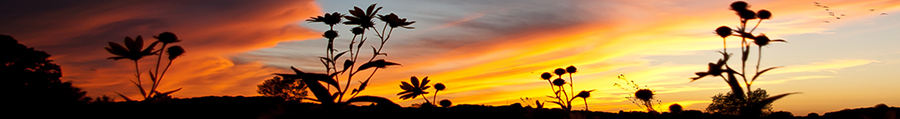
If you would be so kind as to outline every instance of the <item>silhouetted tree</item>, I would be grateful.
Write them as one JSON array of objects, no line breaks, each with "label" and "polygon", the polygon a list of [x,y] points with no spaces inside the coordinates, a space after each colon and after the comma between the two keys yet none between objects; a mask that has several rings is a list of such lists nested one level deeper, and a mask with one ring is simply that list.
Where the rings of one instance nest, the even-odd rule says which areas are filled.
[{"label": "silhouetted tree", "polygon": [[[729,92],[726,94],[718,94],[712,97],[713,101],[707,108],[706,110],[713,113],[718,113],[736,115],[741,111],[740,108],[749,104],[761,101],[769,97],[766,90],[758,88],[758,89],[751,91],[748,96],[749,102],[745,102],[745,100],[740,98],[736,97],[733,92]],[[772,112],[772,104],[770,103],[762,108],[761,113],[766,114]]]},{"label": "silhouetted tree", "polygon": [[305,83],[301,81],[293,80],[285,80],[277,76],[266,80],[263,84],[257,85],[259,89],[256,91],[264,96],[278,97],[283,98],[287,100],[301,100],[306,98],[307,94],[307,87]]},{"label": "silhouetted tree", "polygon": [[71,82],[63,82],[59,79],[62,76],[60,67],[47,59],[50,55],[42,51],[35,50],[34,48],[30,48],[18,43],[12,36],[0,35],[0,65],[0,77],[3,77],[4,83],[0,84],[7,97],[3,100],[8,100],[12,107],[25,107],[42,108],[66,106],[73,106],[87,104],[91,99],[85,96],[86,92],[77,87],[73,87]]}]

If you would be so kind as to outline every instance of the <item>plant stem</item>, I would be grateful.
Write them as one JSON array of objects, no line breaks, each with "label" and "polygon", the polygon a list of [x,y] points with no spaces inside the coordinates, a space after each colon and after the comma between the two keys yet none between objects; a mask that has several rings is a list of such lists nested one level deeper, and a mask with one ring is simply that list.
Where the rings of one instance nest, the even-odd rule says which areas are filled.
[{"label": "plant stem", "polygon": [[[440,90],[436,90],[434,95],[433,100],[437,101],[436,98],[437,95]],[[432,105],[436,105],[434,103],[436,103],[435,101]]]},{"label": "plant stem", "polygon": [[153,75],[157,78],[153,83],[150,91],[153,92],[155,91],[158,85],[159,81],[161,78],[159,74],[160,74],[159,69],[160,64],[162,55],[165,50],[166,47],[168,43],[163,43],[162,47],[159,52],[159,53],[155,70],[155,74],[150,74]]},{"label": "plant stem", "polygon": [[[158,82],[162,82],[160,81],[164,78],[163,77],[169,68],[172,64],[172,63],[174,60],[173,58],[171,61],[170,59],[166,66],[161,75],[160,74],[157,80]],[[157,84],[158,86],[158,83]]]},{"label": "plant stem", "polygon": [[[570,83],[569,82],[570,86],[570,91],[573,91],[573,98],[575,96],[574,92],[574,88],[573,84],[574,84],[572,76],[572,73],[569,73]],[[571,98],[570,96],[569,98]]]},{"label": "plant stem", "polygon": [[142,86],[142,82],[140,78],[140,74],[139,69],[138,62],[137,60],[133,60],[135,65],[136,75],[135,75],[138,81],[137,84],[139,85],[137,85],[140,90],[142,94],[143,98],[145,98],[145,101],[148,97],[148,96]]},{"label": "plant stem", "polygon": [[587,100],[586,102],[586,98],[583,98],[585,106],[585,111],[588,111],[589,110]]},{"label": "plant stem", "polygon": [[424,97],[422,98],[425,99],[426,103],[429,103],[434,104],[430,102],[424,94],[420,94]]}]

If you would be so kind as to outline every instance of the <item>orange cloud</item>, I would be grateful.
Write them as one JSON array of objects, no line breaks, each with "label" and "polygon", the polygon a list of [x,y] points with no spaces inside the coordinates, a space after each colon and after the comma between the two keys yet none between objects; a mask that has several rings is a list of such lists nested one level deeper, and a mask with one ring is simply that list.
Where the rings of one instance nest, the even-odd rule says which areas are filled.
[{"label": "orange cloud", "polygon": [[[266,66],[259,62],[247,62],[235,61],[230,58],[246,51],[275,46],[280,41],[300,40],[320,37],[319,33],[298,26],[304,19],[321,14],[318,6],[312,0],[250,1],[190,1],[164,0],[160,1],[138,1],[134,2],[116,1],[84,1],[74,2],[60,1],[29,7],[35,3],[10,3],[22,6],[7,8],[18,13],[10,15],[15,18],[5,18],[0,22],[4,27],[0,32],[22,39],[22,43],[48,52],[56,63],[62,66],[65,81],[73,81],[75,85],[84,89],[92,96],[108,95],[113,96],[115,91],[134,97],[140,97],[137,88],[127,80],[134,80],[134,63],[127,61],[105,60],[112,55],[103,50],[109,41],[120,43],[125,36],[134,37],[141,35],[148,41],[155,41],[151,36],[167,31],[175,33],[184,41],[176,44],[186,48],[186,54],[176,60],[161,85],[160,90],[169,90],[184,87],[183,91],[173,94],[177,97],[191,97],[211,95],[256,95],[255,86],[273,75],[270,74],[283,69]],[[147,72],[155,66],[156,57],[151,56],[141,60],[140,70],[145,81],[149,78]]]}]

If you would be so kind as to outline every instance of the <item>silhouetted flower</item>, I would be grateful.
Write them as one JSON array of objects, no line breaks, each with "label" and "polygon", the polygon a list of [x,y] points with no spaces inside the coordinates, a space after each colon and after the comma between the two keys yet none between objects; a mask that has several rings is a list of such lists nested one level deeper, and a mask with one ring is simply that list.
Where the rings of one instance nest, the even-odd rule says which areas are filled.
[{"label": "silhouetted flower", "polygon": [[761,46],[765,46],[771,42],[786,42],[785,40],[781,39],[772,40],[768,38],[765,34],[760,34],[760,35],[755,37],[754,42],[756,44],[761,47]]},{"label": "silhouetted flower", "polygon": [[550,80],[548,79],[552,78],[552,74],[549,73],[549,72],[545,72],[541,74],[541,78],[544,80]]},{"label": "silhouetted flower", "polygon": [[168,53],[168,56],[169,60],[172,60],[182,55],[185,51],[181,46],[176,45],[176,46],[169,47],[166,52]]},{"label": "silhouetted flower", "polygon": [[352,16],[344,16],[348,21],[343,24],[350,25],[358,25],[363,28],[369,28],[374,26],[374,24],[371,20],[382,7],[375,8],[376,4],[371,4],[364,12],[361,8],[358,7],[354,7],[354,9],[349,11]]},{"label": "silhouetted flower", "polygon": [[584,91],[584,90],[580,92],[574,97],[585,98],[591,97],[590,96],[591,94],[589,93],[596,90],[594,90]]},{"label": "silhouetted flower", "polygon": [[635,95],[636,98],[644,101],[647,101],[653,98],[653,94],[654,95],[652,91],[648,89],[641,89],[637,91],[636,91],[634,95]]},{"label": "silhouetted flower", "polygon": [[741,10],[747,10],[748,8],[748,3],[747,3],[743,1],[736,1],[734,2],[730,5],[731,9],[736,11]]},{"label": "silhouetted flower", "polygon": [[351,29],[351,32],[355,35],[359,35],[363,33],[364,31],[364,29],[360,27],[355,27]]},{"label": "silhouetted flower", "polygon": [[444,99],[439,102],[439,103],[442,107],[447,108],[451,106],[452,104],[452,102],[451,101],[447,99]]},{"label": "silhouetted flower", "polygon": [[323,35],[323,37],[327,38],[332,39],[336,38],[338,35],[337,31],[331,30],[326,31]]},{"label": "silhouetted flower", "polygon": [[554,70],[554,73],[557,75],[561,75],[566,73],[566,70],[562,68],[558,68]]},{"label": "silhouetted flower", "polygon": [[446,88],[444,84],[440,83],[438,83],[434,85],[434,87],[437,91],[441,91],[445,89]]},{"label": "silhouetted flower", "polygon": [[754,11],[748,10],[737,10],[737,14],[743,19],[748,20],[752,19],[756,19],[756,13]]},{"label": "silhouetted flower", "polygon": [[431,87],[426,84],[431,80],[428,80],[428,77],[423,78],[421,83],[420,83],[418,78],[414,76],[410,77],[410,82],[408,82],[402,81],[400,87],[400,88],[404,90],[404,91],[397,94],[398,95],[403,95],[399,98],[402,99],[407,99],[414,98],[420,95],[426,94],[430,93],[423,91]]},{"label": "silhouetted flower", "polygon": [[730,27],[726,26],[721,26],[719,27],[715,30],[717,35],[718,35],[723,38],[724,38],[732,34],[732,29]]},{"label": "silhouetted flower", "polygon": [[182,40],[179,40],[175,34],[170,32],[165,32],[158,35],[153,37],[159,40],[157,41],[164,43],[162,44],[166,44],[179,42]]},{"label": "silhouetted flower", "polygon": [[757,14],[758,18],[763,19],[767,19],[771,18],[772,14],[767,10],[760,10]]},{"label": "silhouetted flower", "polygon": [[328,25],[332,26],[336,24],[341,22],[343,15],[338,12],[333,12],[335,13],[325,13],[325,15],[324,16],[310,17],[311,18],[306,20],[306,21],[315,22],[322,22]]},{"label": "silhouetted flower", "polygon": [[565,69],[567,73],[576,73],[577,72],[577,68],[574,66],[572,65],[570,66]]},{"label": "silhouetted flower", "polygon": [[561,86],[567,83],[566,82],[564,79],[558,78],[552,81],[553,85],[557,86]]},{"label": "silhouetted flower", "polygon": [[406,18],[399,18],[396,14],[392,13],[391,13],[387,15],[378,15],[381,20],[385,22],[392,28],[401,27],[409,29],[415,28],[413,27],[405,27],[412,24],[416,22],[414,21],[409,21],[408,23]]},{"label": "silhouetted flower", "polygon": [[159,42],[153,42],[150,46],[143,50],[143,39],[140,35],[135,39],[126,36],[124,40],[125,46],[119,44],[114,42],[109,42],[110,47],[104,47],[110,53],[116,55],[115,57],[110,57],[107,59],[112,59],[117,60],[126,58],[132,60],[138,60],[146,56],[155,55],[154,48]]}]

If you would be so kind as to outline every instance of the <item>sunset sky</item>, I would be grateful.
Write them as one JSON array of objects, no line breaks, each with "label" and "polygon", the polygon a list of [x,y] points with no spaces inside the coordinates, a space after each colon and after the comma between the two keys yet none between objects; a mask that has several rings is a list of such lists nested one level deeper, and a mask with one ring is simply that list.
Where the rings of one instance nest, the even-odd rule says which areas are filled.
[{"label": "sunset sky", "polygon": [[[134,80],[134,66],[132,61],[105,59],[114,56],[103,49],[110,42],[122,43],[123,38],[141,36],[150,42],[153,36],[166,31],[176,33],[183,42],[177,43],[186,49],[186,55],[176,60],[159,90],[185,89],[172,95],[179,98],[206,96],[256,96],[256,86],[277,73],[290,73],[291,65],[308,72],[325,72],[317,57],[323,55],[327,40],[320,36],[329,27],[321,23],[307,23],[306,19],[332,12],[346,13],[355,6],[365,7],[373,3],[383,7],[379,14],[393,13],[416,22],[413,29],[395,29],[383,52],[390,54],[384,59],[402,64],[379,70],[363,95],[384,96],[404,106],[425,101],[420,98],[413,100],[400,100],[396,93],[403,91],[396,85],[412,76],[427,77],[435,83],[445,83],[448,89],[439,93],[438,99],[450,99],[456,104],[476,104],[503,105],[521,102],[518,98],[529,97],[549,101],[545,96],[553,94],[544,80],[540,80],[540,73],[572,65],[580,69],[574,76],[575,91],[596,89],[588,100],[591,110],[598,111],[633,110],[639,108],[626,99],[629,93],[612,84],[624,82],[616,77],[622,73],[631,80],[655,90],[662,109],[673,103],[681,104],[687,109],[704,110],[714,94],[729,92],[727,84],[719,78],[709,77],[690,82],[695,72],[705,71],[708,63],[721,58],[722,40],[713,32],[718,26],[739,26],[739,18],[729,8],[730,0],[669,0],[665,1],[599,0],[336,0],[324,1],[302,0],[269,0],[261,1],[239,0],[122,0],[42,1],[16,0],[0,2],[0,34],[12,36],[24,45],[48,52],[55,63],[63,67],[63,80],[82,88],[92,97],[120,93],[137,98],[141,94],[128,80]],[[766,9],[773,13],[772,19],[763,21],[755,32],[774,38],[785,39],[789,43],[775,43],[763,48],[762,67],[786,66],[763,75],[751,88],[764,88],[772,95],[794,92],[803,92],[774,102],[774,110],[792,111],[796,116],[812,112],[823,113],[847,108],[870,107],[880,103],[900,105],[899,79],[892,75],[900,69],[900,21],[900,0],[841,1],[837,0],[748,0],[752,10]],[[351,37],[350,26],[335,26],[341,35],[335,42],[343,49]],[[145,72],[155,65],[155,57],[142,60],[141,70]],[[739,51],[739,38],[730,37],[728,52]],[[757,51],[754,45],[751,56],[748,70],[754,69]],[[830,16],[829,12],[846,15],[839,19]],[[736,56],[729,65],[740,67]],[[574,109],[583,109],[583,104],[578,100]],[[384,22],[376,21],[376,28],[381,28]],[[828,11],[813,2],[828,6]]]}]

